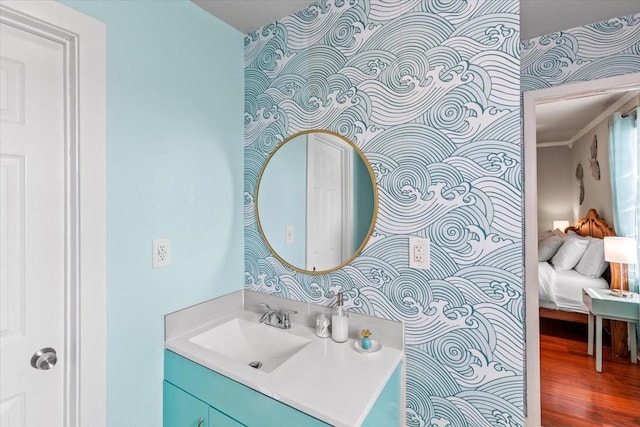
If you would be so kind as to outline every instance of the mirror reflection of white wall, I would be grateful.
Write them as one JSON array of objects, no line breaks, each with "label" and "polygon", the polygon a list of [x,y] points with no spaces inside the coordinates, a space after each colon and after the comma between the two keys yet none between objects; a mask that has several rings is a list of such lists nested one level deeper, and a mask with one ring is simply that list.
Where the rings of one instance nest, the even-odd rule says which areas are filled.
[{"label": "mirror reflection of white wall", "polygon": [[258,191],[258,218],[265,238],[275,253],[287,263],[301,270],[320,272],[334,269],[353,256],[367,238],[373,220],[374,208],[374,182],[365,162],[352,146],[339,137],[329,133],[313,132],[296,136],[285,142],[270,159],[262,174]]}]

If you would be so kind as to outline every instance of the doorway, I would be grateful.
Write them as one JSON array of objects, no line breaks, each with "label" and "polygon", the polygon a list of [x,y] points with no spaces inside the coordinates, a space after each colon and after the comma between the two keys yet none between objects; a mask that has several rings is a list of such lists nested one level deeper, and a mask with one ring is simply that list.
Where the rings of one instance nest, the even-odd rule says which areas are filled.
[{"label": "doorway", "polygon": [[524,129],[525,200],[525,284],[526,306],[526,351],[527,373],[526,387],[527,403],[527,426],[541,426],[540,373],[540,345],[539,340],[540,332],[538,314],[539,305],[538,294],[537,247],[538,223],[537,200],[537,181],[536,124],[536,104],[561,99],[580,97],[617,91],[624,91],[640,88],[640,73],[572,84],[523,93]]},{"label": "doorway", "polygon": [[3,425],[28,427],[45,424],[55,426],[106,425],[106,51],[106,30],[104,24],[57,2],[3,2],[0,6],[0,24],[2,28],[2,138],[2,208],[3,224],[1,260],[2,328],[0,351],[2,382],[1,410]]}]

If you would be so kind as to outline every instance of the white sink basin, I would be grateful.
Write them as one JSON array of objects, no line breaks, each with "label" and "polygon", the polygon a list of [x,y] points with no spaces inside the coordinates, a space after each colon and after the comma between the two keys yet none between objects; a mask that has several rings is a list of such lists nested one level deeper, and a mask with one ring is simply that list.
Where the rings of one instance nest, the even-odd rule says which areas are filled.
[{"label": "white sink basin", "polygon": [[273,327],[240,318],[235,318],[189,339],[193,343],[225,357],[246,365],[256,362],[261,364],[260,370],[264,372],[271,372],[311,342],[307,339]]}]

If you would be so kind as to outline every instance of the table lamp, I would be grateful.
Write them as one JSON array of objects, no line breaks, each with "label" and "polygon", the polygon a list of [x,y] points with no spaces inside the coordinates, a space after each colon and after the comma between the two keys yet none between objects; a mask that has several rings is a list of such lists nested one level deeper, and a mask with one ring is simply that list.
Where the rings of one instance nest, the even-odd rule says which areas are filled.
[{"label": "table lamp", "polygon": [[564,231],[570,224],[568,220],[554,220],[553,223],[553,230],[558,229],[564,232]]},{"label": "table lamp", "polygon": [[622,264],[635,264],[637,261],[637,255],[638,249],[635,239],[630,237],[604,237],[604,257],[605,261],[616,263],[620,264],[620,283],[621,289],[611,289],[611,295],[623,297],[627,297],[632,295],[632,293],[626,290],[622,289],[624,284],[623,277],[623,268]]}]

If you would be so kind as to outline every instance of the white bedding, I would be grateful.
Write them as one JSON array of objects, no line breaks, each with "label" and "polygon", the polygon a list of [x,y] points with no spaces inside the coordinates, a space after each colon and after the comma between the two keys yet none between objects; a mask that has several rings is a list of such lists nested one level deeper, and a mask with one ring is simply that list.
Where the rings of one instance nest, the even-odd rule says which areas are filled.
[{"label": "white bedding", "polygon": [[539,292],[540,307],[546,308],[584,313],[588,312],[582,301],[582,288],[596,288],[609,289],[608,283],[603,278],[590,278],[582,275],[574,270],[562,271],[555,270],[552,265],[546,262],[538,262]]}]

